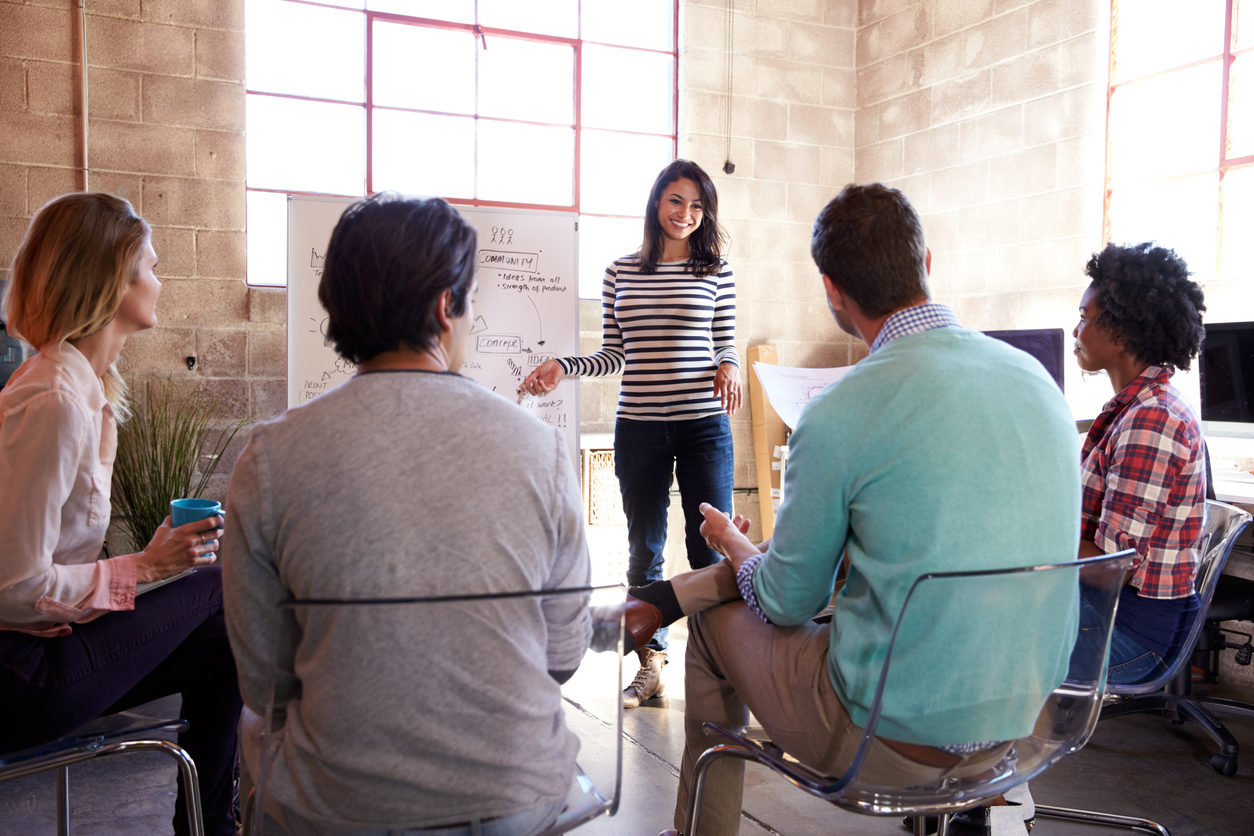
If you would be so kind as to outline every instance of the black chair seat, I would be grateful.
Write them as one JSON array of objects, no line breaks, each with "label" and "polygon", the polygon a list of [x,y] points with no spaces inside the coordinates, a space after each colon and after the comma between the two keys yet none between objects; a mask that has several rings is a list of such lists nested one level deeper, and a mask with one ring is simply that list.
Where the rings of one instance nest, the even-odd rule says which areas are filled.
[{"label": "black chair seat", "polygon": [[1210,606],[1207,611],[1206,617],[1207,621],[1254,620],[1254,580],[1224,574],[1220,577]]}]

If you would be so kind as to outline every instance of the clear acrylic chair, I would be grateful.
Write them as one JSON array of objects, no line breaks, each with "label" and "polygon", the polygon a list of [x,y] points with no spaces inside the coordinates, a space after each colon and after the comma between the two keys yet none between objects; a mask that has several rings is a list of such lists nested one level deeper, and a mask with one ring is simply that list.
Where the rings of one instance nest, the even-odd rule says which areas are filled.
[{"label": "clear acrylic chair", "polygon": [[[407,598],[290,600],[281,606],[303,638],[324,641],[329,629],[352,631],[359,620],[362,625],[396,625],[381,635],[376,626],[369,634],[370,652],[366,667],[380,659],[414,670],[415,683],[434,674],[434,657],[425,646],[441,640],[446,651],[450,630],[475,629],[476,623],[513,624],[518,619],[535,617],[546,601],[571,600],[586,609],[591,634],[590,645],[573,676],[560,686],[564,725],[578,738],[579,750],[564,807],[557,819],[535,836],[564,833],[600,816],[616,814],[621,794],[622,752],[622,708],[621,703],[625,586],[617,585],[554,590]],[[300,739],[286,740],[285,715],[290,715],[294,699],[307,700],[299,679],[299,660],[278,672],[265,716],[259,765],[248,764],[255,787],[245,809],[248,834],[285,833],[267,810],[267,800],[288,806],[289,794],[306,790],[291,775],[309,765],[299,763],[318,742],[303,713]],[[388,715],[431,710],[432,691],[391,693],[375,688],[347,690],[358,703],[342,713],[362,724],[385,723],[401,748],[411,731]],[[461,682],[447,682],[436,698],[448,705],[461,702],[450,717],[448,733],[455,736],[477,717],[472,698],[474,688],[511,687],[509,670],[477,669],[478,659],[466,658],[457,662],[466,669]],[[324,814],[348,829],[421,828],[425,824],[403,821],[380,821],[349,798],[320,798]],[[401,794],[438,798],[439,790],[415,784],[405,785],[403,778],[381,774],[374,779],[383,784],[399,781]],[[344,669],[345,681],[360,681],[351,662]],[[423,630],[438,624],[446,631],[437,639]],[[355,763],[369,764],[371,751],[364,749]]]},{"label": "clear acrylic chair", "polygon": [[[1177,723],[1191,718],[1220,745],[1221,751],[1212,757],[1211,764],[1216,771],[1229,776],[1235,773],[1238,744],[1231,734],[1211,713],[1203,702],[1189,693],[1190,661],[1199,634],[1204,626],[1209,605],[1220,576],[1237,537],[1251,519],[1251,515],[1234,506],[1213,500],[1206,500],[1204,525],[1195,587],[1199,602],[1197,616],[1178,652],[1173,658],[1164,660],[1167,669],[1142,682],[1129,684],[1108,683],[1101,719],[1136,713],[1158,713]],[[1168,830],[1159,823],[1139,818],[1039,804],[1035,807],[1038,816],[1106,825],[1165,834]]]},{"label": "clear acrylic chair", "polygon": [[70,734],[44,744],[14,752],[0,754],[0,782],[11,780],[50,770],[57,770],[57,833],[61,836],[69,833],[70,821],[69,766],[99,757],[130,752],[153,751],[164,753],[176,762],[183,787],[190,833],[194,836],[203,836],[203,824],[197,771],[193,760],[183,748],[171,741],[150,736],[156,731],[182,732],[186,730],[187,722],[180,719],[157,719],[127,711],[104,716],[90,722]]},{"label": "clear acrylic chair", "polygon": [[[938,815],[940,836],[947,836],[951,814],[977,805],[1031,779],[1064,756],[1081,748],[1090,736],[1099,713],[1105,681],[1106,659],[1119,589],[1134,553],[1129,550],[1106,556],[1012,569],[927,574],[916,579],[896,623],[860,743],[850,765],[839,775],[826,775],[799,762],[768,741],[754,741],[708,722],[705,728],[729,738],[700,755],[695,767],[684,834],[701,834],[699,815],[701,797],[708,768],[721,758],[737,758],[765,765],[799,789],[845,809],[869,815],[914,815],[916,834],[924,834],[925,815]],[[886,685],[895,693],[912,692],[915,712],[927,712],[928,681],[921,681],[909,659],[932,653],[945,655],[977,678],[983,665],[996,680],[975,683],[986,700],[991,694],[1025,707],[1020,737],[990,742],[977,772],[937,771],[934,780],[906,779],[876,764],[876,749],[901,745],[878,736],[879,723],[885,716]],[[978,603],[986,600],[1015,601],[1017,610],[1054,613],[1059,631],[1024,631],[1009,623],[990,630]],[[1047,681],[1033,674],[1040,659],[1058,660],[1057,675]],[[978,718],[984,709],[973,704],[970,717]],[[937,609],[937,602],[953,602],[950,607]]]}]

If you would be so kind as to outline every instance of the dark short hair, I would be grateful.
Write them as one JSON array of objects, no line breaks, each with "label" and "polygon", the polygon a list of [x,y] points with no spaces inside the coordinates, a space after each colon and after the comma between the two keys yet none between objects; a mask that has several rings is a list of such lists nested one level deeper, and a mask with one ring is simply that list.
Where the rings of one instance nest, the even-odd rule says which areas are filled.
[{"label": "dark short hair", "polygon": [[645,211],[643,240],[640,253],[643,272],[654,273],[664,250],[664,235],[658,219],[658,207],[665,187],[679,179],[689,179],[696,185],[702,206],[703,220],[689,238],[691,272],[698,276],[706,276],[719,271],[727,236],[718,221],[718,199],[716,189],[710,177],[697,163],[683,159],[677,159],[665,167],[658,175],[650,191]]},{"label": "dark short hair", "polygon": [[1199,284],[1191,280],[1186,262],[1173,250],[1145,242],[1127,246],[1110,244],[1090,258],[1085,269],[1096,292],[1095,301],[1100,310],[1098,321],[1110,330],[1130,354],[1145,363],[1187,370],[1200,348],[1203,336],[1202,313],[1205,309],[1203,292]]},{"label": "dark short hair", "polygon": [[879,183],[848,185],[824,207],[816,219],[812,232],[811,255],[819,269],[869,317],[885,316],[928,296],[926,250],[921,222],[914,208],[902,192]]},{"label": "dark short hair", "polygon": [[380,193],[352,203],[342,214],[331,235],[318,292],[319,300],[329,315],[327,335],[341,357],[358,364],[403,346],[421,352],[436,345],[441,330],[435,312],[436,301],[444,291],[451,291],[449,313],[457,317],[465,311],[476,268],[477,232],[455,209],[441,199],[407,199],[393,193]]}]

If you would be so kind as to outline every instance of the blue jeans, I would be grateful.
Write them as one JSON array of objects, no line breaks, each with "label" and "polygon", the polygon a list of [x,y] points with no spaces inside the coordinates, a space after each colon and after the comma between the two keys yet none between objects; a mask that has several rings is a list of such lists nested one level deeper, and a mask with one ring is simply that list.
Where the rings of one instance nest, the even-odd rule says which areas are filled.
[{"label": "blue jeans", "polygon": [[[1134,638],[1121,630],[1117,623],[1112,631],[1107,664],[1107,682],[1115,684],[1137,684],[1158,675],[1167,669],[1163,658],[1155,652],[1147,649]],[[1082,625],[1090,625],[1099,620],[1092,604],[1084,595],[1082,586]],[[1098,648],[1095,640],[1082,635],[1080,647],[1092,653]],[[1082,626],[1082,634],[1095,634],[1095,628]]]},{"label": "blue jeans", "polygon": [[[640,586],[663,577],[670,486],[673,478],[678,482],[685,523],[686,552],[690,568],[697,569],[714,563],[721,557],[707,546],[699,530],[703,520],[698,506],[705,501],[724,511],[732,511],[733,449],[728,415],[719,415],[683,421],[643,421],[621,418],[617,419],[614,444],[615,467],[628,526],[629,560],[627,578],[629,586]],[[666,628],[661,628],[647,645],[656,650],[666,650]]]},{"label": "blue jeans", "polygon": [[1164,672],[1168,668],[1160,655],[1145,648],[1135,639],[1120,630],[1117,625],[1112,633],[1107,676],[1108,682],[1119,684],[1136,684],[1153,678]]}]

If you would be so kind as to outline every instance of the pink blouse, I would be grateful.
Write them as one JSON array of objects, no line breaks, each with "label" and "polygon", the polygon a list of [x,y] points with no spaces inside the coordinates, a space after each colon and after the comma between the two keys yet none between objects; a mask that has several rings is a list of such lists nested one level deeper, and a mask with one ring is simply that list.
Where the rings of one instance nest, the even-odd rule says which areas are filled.
[{"label": "pink blouse", "polygon": [[117,442],[116,423],[100,382],[86,357],[68,342],[48,347],[23,363],[0,393],[0,627],[46,637],[70,633],[69,623],[90,621],[110,610],[133,610],[136,590],[135,554],[97,561],[109,522],[111,478]]}]

